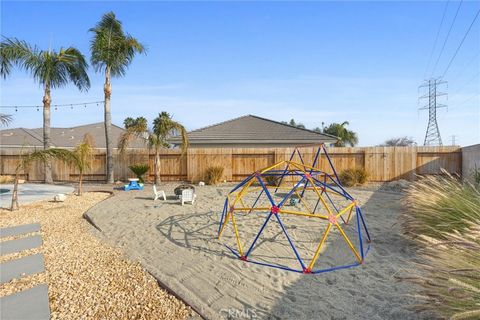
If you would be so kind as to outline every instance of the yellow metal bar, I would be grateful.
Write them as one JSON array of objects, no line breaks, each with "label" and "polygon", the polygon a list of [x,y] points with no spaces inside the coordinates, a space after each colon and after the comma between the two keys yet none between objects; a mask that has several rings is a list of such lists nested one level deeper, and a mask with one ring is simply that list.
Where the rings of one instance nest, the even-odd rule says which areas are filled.
[{"label": "yellow metal bar", "polygon": [[328,217],[324,215],[311,214],[302,212],[287,210],[280,209],[279,212],[280,213],[290,214],[303,216],[319,218],[321,219],[328,220]]},{"label": "yellow metal bar", "polygon": [[354,202],[352,203],[340,211],[336,216],[337,219],[339,217],[350,209],[354,207],[353,206],[356,204]]},{"label": "yellow metal bar", "polygon": [[350,248],[355,255],[359,263],[363,262],[362,261],[362,259],[346,235],[343,230],[338,223],[337,221],[335,224],[335,225],[339,231]]},{"label": "yellow metal bar", "polygon": [[248,210],[257,211],[263,211],[267,210],[270,211],[271,209],[271,207],[266,207],[250,208],[247,207],[243,208],[235,208],[235,210],[240,211],[250,211]]},{"label": "yellow metal bar", "polygon": [[242,189],[238,194],[235,199],[232,205],[235,206],[237,202],[243,195],[253,182],[256,179],[251,179]]},{"label": "yellow metal bar", "polygon": [[[320,171],[320,169],[307,165],[303,164],[293,161],[286,161],[294,165],[298,168],[303,171],[306,171],[305,168],[312,169],[318,171]],[[300,167],[304,167],[303,169]]]},{"label": "yellow metal bar", "polygon": [[240,198],[240,202],[244,208],[245,206],[246,208],[245,202],[244,204],[243,198]]},{"label": "yellow metal bar", "polygon": [[318,258],[322,247],[331,229],[332,224],[329,223],[325,231],[317,248],[311,262],[310,263],[308,268],[311,270],[312,270],[315,263]]},{"label": "yellow metal bar", "polygon": [[237,244],[239,251],[240,255],[243,256],[243,250],[241,245],[239,233],[237,228],[235,218],[232,212],[232,222],[234,229],[236,237],[237,243]]},{"label": "yellow metal bar", "polygon": [[313,214],[312,210],[311,210],[303,199],[297,191],[296,190],[294,191],[295,195],[299,198],[299,200],[309,213]]},{"label": "yellow metal bar", "polygon": [[222,235],[223,231],[225,227],[228,222],[229,218],[232,213],[229,210],[225,219],[225,221],[222,226],[218,236],[218,239],[220,239]]},{"label": "yellow metal bar", "polygon": [[260,169],[260,173],[264,173],[272,169],[285,163],[287,161],[281,161],[269,167],[265,168],[261,170]]},{"label": "yellow metal bar", "polygon": [[350,223],[348,222],[350,221],[354,206],[353,205],[350,209],[349,215],[348,215],[346,223]]}]

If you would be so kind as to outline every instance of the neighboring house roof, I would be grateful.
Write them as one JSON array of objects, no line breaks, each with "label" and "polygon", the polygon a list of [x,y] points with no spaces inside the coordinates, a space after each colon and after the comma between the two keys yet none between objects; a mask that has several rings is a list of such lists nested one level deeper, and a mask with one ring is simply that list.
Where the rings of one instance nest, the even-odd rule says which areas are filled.
[{"label": "neighboring house roof", "polygon": [[[300,128],[279,122],[252,115],[244,116],[209,126],[188,132],[189,143],[192,145],[199,144],[284,144],[288,143],[302,145],[302,144],[325,143],[334,143],[339,139],[334,136],[306,129]],[[181,139],[177,136],[169,139],[170,143],[177,144],[181,144]]]},{"label": "neighboring house roof", "polygon": [[[51,128],[51,144],[53,147],[68,148],[73,148],[81,142],[87,132],[93,137],[96,148],[106,148],[104,123],[101,122],[68,128]],[[30,147],[43,147],[43,128],[30,129],[22,128],[13,128],[9,129],[0,130],[0,147],[5,148]],[[114,149],[117,147],[119,137],[125,130],[118,126],[112,124],[112,136]],[[145,144],[139,139],[134,139],[129,146],[131,148],[144,148]]]}]

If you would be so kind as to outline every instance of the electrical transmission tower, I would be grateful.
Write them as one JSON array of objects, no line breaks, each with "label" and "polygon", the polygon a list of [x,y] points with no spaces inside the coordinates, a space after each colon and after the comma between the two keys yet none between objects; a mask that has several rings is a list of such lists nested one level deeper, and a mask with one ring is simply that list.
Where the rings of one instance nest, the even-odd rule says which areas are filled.
[{"label": "electrical transmission tower", "polygon": [[424,144],[426,146],[442,145],[442,142],[440,132],[438,126],[436,114],[437,114],[437,108],[447,107],[445,105],[437,103],[437,97],[442,96],[447,94],[437,91],[437,87],[447,83],[446,81],[442,81],[438,78],[433,78],[431,79],[425,80],[425,83],[419,87],[419,89],[428,88],[428,92],[424,95],[419,97],[419,100],[428,98],[428,104],[427,104],[418,110],[429,110],[429,119],[425,137]]}]

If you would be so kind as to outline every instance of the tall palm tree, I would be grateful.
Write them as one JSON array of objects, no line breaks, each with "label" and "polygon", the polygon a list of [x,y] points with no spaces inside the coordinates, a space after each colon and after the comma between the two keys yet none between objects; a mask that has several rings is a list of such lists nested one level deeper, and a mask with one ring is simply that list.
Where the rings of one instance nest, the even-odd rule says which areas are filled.
[{"label": "tall palm tree", "polygon": [[172,136],[180,135],[182,140],[182,152],[185,152],[188,147],[188,139],[187,132],[183,125],[173,120],[169,113],[162,111],[153,121],[153,127],[151,131],[147,127],[147,122],[145,118],[141,117],[135,119],[127,118],[124,122],[126,130],[124,134],[120,138],[118,148],[122,154],[127,150],[129,142],[135,137],[143,138],[150,149],[154,149],[155,153],[154,169],[155,175],[155,184],[159,184],[161,168],[160,163],[160,150],[169,146],[167,139]]},{"label": "tall palm tree", "polygon": [[354,146],[358,143],[358,137],[356,133],[347,129],[346,126],[348,126],[350,122],[346,121],[340,124],[338,123],[333,123],[323,129],[323,132],[329,134],[333,135],[339,138],[335,144],[335,146],[339,147],[343,147],[347,145]]},{"label": "tall palm tree", "polygon": [[[35,82],[41,85],[44,89],[43,104],[43,141],[45,150],[51,147],[50,136],[50,121],[51,89],[60,88],[66,86],[70,81],[81,91],[90,89],[90,81],[87,73],[88,65],[84,57],[77,48],[71,47],[65,49],[61,47],[58,52],[50,50],[46,51],[40,49],[16,38],[8,38],[0,43],[0,59],[1,73],[4,77],[9,74],[12,66],[16,66],[30,72]],[[50,161],[48,157],[45,162],[45,183],[53,183]]]},{"label": "tall palm tree", "polygon": [[107,154],[107,183],[114,183],[113,162],[113,142],[111,136],[111,110],[110,103],[112,90],[111,83],[111,77],[120,77],[125,75],[128,67],[137,53],[144,53],[146,48],[136,39],[127,33],[124,32],[120,21],[116,19],[114,12],[107,12],[101,19],[94,28],[88,30],[94,34],[91,43],[91,62],[97,72],[104,72],[105,76],[104,91],[104,119]]}]

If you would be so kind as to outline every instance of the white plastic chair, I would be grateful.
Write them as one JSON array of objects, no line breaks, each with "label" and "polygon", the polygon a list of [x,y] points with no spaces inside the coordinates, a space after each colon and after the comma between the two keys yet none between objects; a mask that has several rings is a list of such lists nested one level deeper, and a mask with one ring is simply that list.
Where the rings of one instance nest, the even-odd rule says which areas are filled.
[{"label": "white plastic chair", "polygon": [[181,191],[183,192],[182,193],[180,197],[181,203],[183,206],[185,202],[191,202],[192,206],[193,205],[196,197],[196,195],[192,189],[185,189]]},{"label": "white plastic chair", "polygon": [[162,190],[157,191],[156,185],[153,185],[154,199],[154,201],[160,198],[161,196],[165,202],[166,200],[166,195],[164,191]]}]

